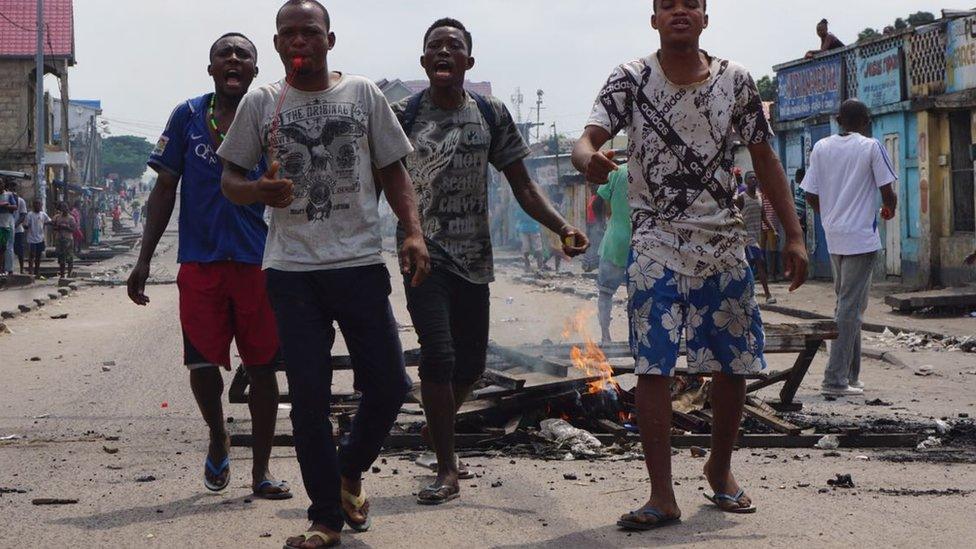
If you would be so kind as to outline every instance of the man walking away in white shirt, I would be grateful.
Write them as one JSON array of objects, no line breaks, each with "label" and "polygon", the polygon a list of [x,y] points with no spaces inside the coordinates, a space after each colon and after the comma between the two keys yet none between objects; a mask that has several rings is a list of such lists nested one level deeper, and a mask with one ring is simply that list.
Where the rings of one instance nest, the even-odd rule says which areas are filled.
[{"label": "man walking away in white shirt", "polygon": [[893,185],[898,181],[890,159],[880,142],[864,136],[870,127],[870,112],[861,101],[852,98],[841,105],[838,118],[843,133],[820,140],[813,149],[809,169],[801,187],[806,193],[807,201],[821,216],[832,264],[837,297],[836,314],[839,337],[832,345],[822,389],[824,396],[862,395],[864,384],[859,381],[861,350],[861,327],[868,300],[873,270],[881,245],[878,229],[877,193],[879,189],[883,203],[880,215],[883,220],[891,220],[897,213],[897,198]]}]

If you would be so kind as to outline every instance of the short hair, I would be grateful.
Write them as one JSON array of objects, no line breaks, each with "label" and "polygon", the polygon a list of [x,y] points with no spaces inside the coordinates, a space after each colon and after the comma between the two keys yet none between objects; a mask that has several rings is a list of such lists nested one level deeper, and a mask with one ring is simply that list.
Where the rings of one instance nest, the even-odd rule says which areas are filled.
[{"label": "short hair", "polygon": [[287,0],[279,9],[276,16],[276,25],[280,21],[281,13],[285,8],[291,6],[312,5],[319,9],[322,13],[325,25],[327,30],[331,30],[331,21],[329,12],[322,3],[317,0]]},{"label": "short hair", "polygon": [[[656,15],[657,10],[657,6],[658,0],[652,0],[652,5],[653,13],[655,13]],[[707,12],[707,0],[702,0],[702,4],[703,10]]]},{"label": "short hair", "polygon": [[841,105],[838,114],[838,121],[844,126],[850,129],[851,125],[858,125],[870,122],[870,111],[864,103],[857,99],[847,99]]},{"label": "short hair", "polygon": [[427,30],[423,39],[423,45],[425,49],[426,47],[427,40],[434,30],[443,27],[448,27],[455,28],[461,31],[467,46],[469,55],[472,51],[473,45],[472,35],[461,22],[455,19],[446,17],[436,20]]},{"label": "short hair", "polygon": [[257,59],[257,49],[255,44],[248,37],[241,33],[237,32],[228,32],[221,36],[216,40],[215,40],[210,49],[209,57],[212,59],[215,53],[216,48],[219,42],[225,38],[238,37],[243,39],[250,44],[254,52],[255,60]]},{"label": "short hair", "polygon": [[826,26],[830,24],[826,18],[823,18],[818,24],[818,25],[822,25],[821,24]]}]

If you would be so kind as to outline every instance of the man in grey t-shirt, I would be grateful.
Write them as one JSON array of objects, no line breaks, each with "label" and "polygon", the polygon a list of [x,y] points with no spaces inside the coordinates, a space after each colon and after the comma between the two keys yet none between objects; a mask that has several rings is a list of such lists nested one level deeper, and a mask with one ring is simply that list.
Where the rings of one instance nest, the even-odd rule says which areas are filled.
[{"label": "man in grey t-shirt", "polygon": [[[337,544],[344,522],[358,532],[368,529],[372,520],[360,477],[376,458],[411,384],[405,370],[398,331],[389,301],[390,279],[380,254],[377,185],[381,185],[406,232],[401,248],[401,268],[416,286],[429,274],[429,257],[421,234],[412,184],[400,160],[413,150],[380,90],[367,79],[328,70],[327,55],[335,42],[327,10],[315,0],[288,0],[278,13],[275,45],[289,74],[287,80],[249,91],[240,104],[235,120],[217,154],[224,160],[222,187],[227,197],[236,204],[263,202],[273,208],[264,260],[268,290],[277,321],[293,408],[291,413],[297,454],[306,490],[312,502],[307,514],[312,525],[305,534],[288,539],[287,548],[316,543]],[[353,362],[356,388],[363,394],[349,437],[343,440],[337,456],[329,415],[332,375],[330,355],[335,336],[334,321],[340,326]],[[263,154],[269,161],[270,171],[257,182],[246,181],[246,166],[254,166]]]},{"label": "man in grey t-shirt", "polygon": [[421,344],[420,376],[424,409],[428,423],[425,432],[438,457],[437,480],[418,494],[418,504],[440,504],[459,497],[459,480],[470,474],[459,466],[454,451],[454,423],[457,411],[485,370],[489,327],[489,284],[494,278],[488,212],[488,163],[504,172],[520,205],[529,215],[562,237],[567,255],[583,254],[588,244],[581,231],[568,224],[529,177],[522,161],[530,152],[502,101],[464,91],[465,72],[475,64],[471,53],[472,37],[460,21],[442,18],[431,25],[424,36],[424,51],[421,63],[430,81],[430,88],[393,106],[416,150],[404,160],[417,192],[424,235],[431,253],[433,268],[430,278],[419,286],[406,285],[407,304]]}]

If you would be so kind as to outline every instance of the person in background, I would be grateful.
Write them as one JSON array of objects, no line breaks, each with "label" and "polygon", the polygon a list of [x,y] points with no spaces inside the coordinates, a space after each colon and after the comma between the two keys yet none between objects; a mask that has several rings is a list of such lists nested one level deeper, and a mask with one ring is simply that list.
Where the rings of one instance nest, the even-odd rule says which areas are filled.
[{"label": "person in background", "polygon": [[516,230],[519,235],[520,240],[525,272],[531,272],[531,266],[530,258],[534,257],[536,261],[537,270],[542,271],[544,267],[544,258],[541,229],[541,225],[525,212],[521,207],[517,207],[515,212],[516,222]]},{"label": "person in background", "polygon": [[67,202],[62,201],[58,205],[57,212],[52,221],[59,269],[59,278],[72,278],[75,241],[75,234],[78,229],[78,222],[71,213]]},{"label": "person in background", "polygon": [[[780,277],[780,245],[779,236],[782,230],[780,222],[772,202],[767,200],[762,200],[762,230],[760,242],[760,246],[765,256],[765,270],[770,281],[777,282]],[[745,177],[756,179],[755,184],[761,187],[761,183],[757,179],[755,173],[751,172]]]},{"label": "person in background", "polygon": [[80,253],[84,242],[84,234],[82,229],[83,225],[82,223],[81,202],[82,201],[76,200],[70,211],[71,216],[75,219],[76,224],[76,228],[73,234],[74,250],[75,253]]},{"label": "person in background", "polygon": [[18,208],[15,219],[15,227],[13,253],[17,257],[19,264],[19,273],[24,275],[24,261],[26,253],[25,236],[25,229],[24,225],[28,212],[26,201],[17,192],[17,187],[15,182],[11,181],[10,186],[10,190],[15,194],[18,204]]},{"label": "person in background", "polygon": [[801,224],[801,228],[806,234],[807,228],[807,207],[805,194],[801,187],[803,181],[805,177],[806,171],[803,167],[796,170],[794,178],[794,201],[796,212]]},{"label": "person in background", "polygon": [[0,275],[5,280],[8,275],[12,274],[13,260],[14,234],[18,208],[17,196],[10,190],[11,182],[5,178],[0,183]]},{"label": "person in background", "polygon": [[620,287],[627,283],[627,262],[630,254],[632,233],[631,222],[631,210],[628,200],[628,188],[629,182],[628,169],[625,164],[610,174],[608,183],[598,187],[598,196],[606,203],[610,213],[610,219],[599,250],[598,299],[598,318],[601,329],[601,345],[612,343],[610,328],[614,295]]},{"label": "person in background", "polygon": [[590,272],[599,267],[600,255],[599,250],[608,226],[607,217],[608,204],[598,193],[599,186],[588,185],[591,195],[587,203],[586,214],[586,230],[590,245],[582,260],[582,267],[584,272]]},{"label": "person in background", "polygon": [[805,56],[806,59],[812,58],[818,54],[824,52],[845,47],[844,43],[838,39],[835,35],[829,32],[829,24],[828,20],[824,18],[818,24],[816,28],[817,35],[821,40],[821,44],[820,49],[808,51]]},{"label": "person in background", "polygon": [[40,200],[34,200],[32,204],[32,211],[28,213],[24,224],[26,231],[26,239],[28,247],[28,273],[33,275],[36,278],[40,278],[39,267],[45,248],[45,227],[52,224],[52,219],[41,209],[42,205]]},{"label": "person in background", "polygon": [[864,385],[860,380],[861,352],[861,331],[864,313],[867,307],[874,268],[881,249],[877,205],[879,191],[884,206],[879,216],[884,220],[893,219],[897,211],[897,196],[893,187],[898,179],[886,149],[875,139],[867,137],[871,122],[870,111],[864,103],[852,98],[842,103],[837,119],[843,133],[820,140],[813,148],[808,172],[802,185],[811,208],[820,214],[828,249],[830,253],[837,299],[835,315],[839,336],[830,346],[830,354],[821,389],[822,394],[829,397],[856,396],[864,393]]},{"label": "person in background", "polygon": [[767,304],[775,304],[776,300],[772,298],[768,283],[765,254],[760,246],[760,242],[765,213],[762,197],[758,194],[758,179],[753,172],[749,172],[745,179],[746,190],[737,197],[736,202],[744,221],[746,230],[746,259],[762,286],[765,294]]}]

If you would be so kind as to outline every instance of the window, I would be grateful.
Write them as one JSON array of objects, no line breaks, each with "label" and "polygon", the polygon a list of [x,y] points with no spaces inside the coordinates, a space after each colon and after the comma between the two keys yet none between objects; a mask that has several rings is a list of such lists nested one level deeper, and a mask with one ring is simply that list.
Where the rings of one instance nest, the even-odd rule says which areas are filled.
[{"label": "window", "polygon": [[973,140],[971,115],[970,111],[956,111],[949,114],[950,130],[952,222],[954,232],[976,232],[976,197],[974,197],[974,174],[972,152]]}]

